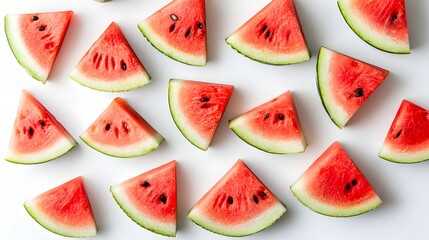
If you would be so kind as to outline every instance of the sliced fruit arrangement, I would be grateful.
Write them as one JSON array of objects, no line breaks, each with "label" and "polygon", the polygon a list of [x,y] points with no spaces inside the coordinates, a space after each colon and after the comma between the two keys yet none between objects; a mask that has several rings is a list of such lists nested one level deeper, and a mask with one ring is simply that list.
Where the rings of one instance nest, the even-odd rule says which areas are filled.
[{"label": "sliced fruit arrangement", "polygon": [[229,121],[229,125],[236,135],[249,144],[257,148],[270,153],[275,153],[279,154],[303,152],[307,146],[298,116],[293,100],[291,92],[287,91],[279,96],[248,111]]},{"label": "sliced fruit arrangement", "polygon": [[34,78],[44,83],[47,81],[50,73],[61,47],[73,15],[73,11],[63,11],[59,12],[48,12],[24,14],[14,14],[6,15],[4,21],[5,30],[8,42],[11,49],[17,60],[24,69]]},{"label": "sliced fruit arrangement", "polygon": [[164,138],[141,117],[124,99],[117,97],[111,103],[94,122],[80,137],[84,142],[94,149],[107,155],[124,158],[128,158],[141,156],[153,151],[164,141]]},{"label": "sliced fruit arrangement", "polygon": [[102,91],[115,92],[128,91],[145,85],[150,82],[150,77],[146,70],[138,58],[118,26],[115,22],[112,22],[99,38],[92,46],[69,75],[70,78],[87,87]]},{"label": "sliced fruit arrangement", "polygon": [[48,230],[52,232],[63,236],[80,238],[97,236],[97,228],[89,200],[86,193],[82,177],[78,177],[39,195],[32,199],[25,201],[24,206],[27,211],[35,221]]},{"label": "sliced fruit arrangement", "polygon": [[325,109],[332,120],[340,129],[344,127],[349,120],[357,111],[369,97],[387,77],[389,72],[386,70],[332,50],[321,46],[319,53],[317,65],[317,77],[318,91]]},{"label": "sliced fruit arrangement", "polygon": [[74,139],[54,116],[27,90],[23,90],[21,96],[16,117],[13,128],[6,159],[11,162],[22,164],[33,164],[46,162],[59,157],[66,153],[78,143]]},{"label": "sliced fruit arrangement", "polygon": [[168,163],[141,174],[116,185],[111,186],[110,190],[114,198],[123,211],[135,222],[141,226],[149,230],[162,235],[175,237],[176,233],[177,205],[176,180],[176,161],[172,161]]},{"label": "sliced fruit arrangement", "polygon": [[410,53],[410,48],[406,13],[405,2],[404,0],[387,0],[383,1],[369,0],[338,0],[338,5],[341,13],[350,28],[362,39],[374,47],[387,52],[403,54]]},{"label": "sliced fruit arrangement", "polygon": [[177,61],[187,64],[197,66],[203,66],[207,64],[207,55],[205,9],[205,0],[174,0],[138,24],[138,27],[146,39],[158,50],[169,57]]},{"label": "sliced fruit arrangement", "polygon": [[228,172],[199,200],[189,212],[187,217],[203,228],[218,234],[229,236],[243,236],[250,235],[263,230],[270,226],[286,212],[286,208],[276,197],[254,174],[245,164],[242,160],[238,160]]},{"label": "sliced fruit arrangement", "polygon": [[264,63],[278,65],[292,64],[302,62],[310,59],[311,55],[306,43],[305,39],[294,4],[294,0],[273,0],[225,40],[233,48],[245,56],[257,61]]},{"label": "sliced fruit arrangement", "polygon": [[401,104],[398,110],[389,130],[379,153],[380,157],[393,162],[402,163],[414,163],[429,160],[429,111],[409,101],[404,99]]},{"label": "sliced fruit arrangement", "polygon": [[232,85],[221,84],[186,80],[171,79],[169,82],[168,95],[169,108],[173,119],[180,132],[195,146],[203,150],[207,150],[221,119],[234,88]]},{"label": "sliced fruit arrangement", "polygon": [[300,202],[312,210],[318,213],[329,216],[338,217],[349,217],[367,212],[379,206],[382,202],[373,188],[358,168],[344,150],[338,142],[334,142],[291,186],[291,190]]}]

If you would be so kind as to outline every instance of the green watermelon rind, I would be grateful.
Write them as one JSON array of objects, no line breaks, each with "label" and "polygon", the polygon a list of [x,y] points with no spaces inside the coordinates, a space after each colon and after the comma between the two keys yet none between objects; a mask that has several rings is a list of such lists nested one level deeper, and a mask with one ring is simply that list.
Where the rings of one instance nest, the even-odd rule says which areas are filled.
[{"label": "green watermelon rind", "polygon": [[284,65],[295,64],[303,62],[309,60],[311,57],[311,52],[307,49],[303,50],[303,51],[292,54],[280,54],[275,52],[267,51],[261,50],[263,49],[256,48],[249,44],[247,44],[237,35],[233,34],[224,40],[227,42],[228,46],[229,45],[239,53],[251,59],[265,64],[276,65]]},{"label": "green watermelon rind", "polygon": [[229,126],[234,133],[241,139],[250,145],[256,148],[269,153],[278,154],[286,154],[301,153],[305,151],[307,144],[305,140],[303,134],[299,140],[277,141],[272,139],[263,137],[257,134],[252,132],[246,124],[246,119],[238,117],[228,122]]},{"label": "green watermelon rind", "polygon": [[424,149],[420,151],[406,152],[401,152],[397,151],[394,147],[389,145],[390,144],[383,144],[383,145],[380,150],[378,155],[379,157],[392,162],[404,164],[410,164],[422,162],[429,160],[429,148]]},{"label": "green watermelon rind", "polygon": [[14,14],[12,15],[6,15],[4,18],[4,23],[5,31],[8,43],[16,59],[19,63],[28,73],[32,77],[37,80],[43,82],[41,83],[46,83],[49,74],[49,70],[47,71],[40,66],[35,60],[30,57],[31,55],[19,34],[19,31],[16,29],[19,29],[19,15]]},{"label": "green watermelon rind", "polygon": [[29,200],[24,203],[24,207],[31,217],[38,223],[43,227],[53,233],[66,237],[81,238],[93,237],[97,235],[97,226],[90,226],[86,229],[77,229],[68,227],[63,225],[57,224],[53,221],[47,216],[43,213],[44,212],[35,205],[37,205],[33,200]]},{"label": "green watermelon rind", "polygon": [[251,235],[261,231],[269,227],[275,223],[287,210],[285,206],[280,201],[272,207],[253,219],[248,219],[246,223],[240,224],[242,225],[232,227],[227,223],[223,225],[219,223],[214,222],[204,216],[204,214],[200,212],[195,208],[191,209],[188,214],[188,218],[198,225],[205,229],[217,234],[234,237],[239,237]]},{"label": "green watermelon rind", "polygon": [[308,194],[306,190],[304,181],[297,181],[291,185],[290,190],[294,195],[302,204],[315,212],[326,216],[335,217],[350,217],[362,214],[372,210],[376,208],[382,204],[382,200],[376,195],[364,203],[353,206],[347,207],[337,207],[322,203],[313,197]]},{"label": "green watermelon rind", "polygon": [[146,39],[150,42],[152,46],[156,48],[158,51],[171,58],[179,62],[193,66],[207,66],[207,57],[204,55],[200,56],[196,56],[182,51],[182,50],[175,48],[171,46],[159,36],[153,28],[149,25],[147,21],[143,21],[138,24],[138,28]]},{"label": "green watermelon rind", "polygon": [[133,205],[127,198],[125,193],[121,189],[120,185],[114,185],[110,187],[110,191],[112,195],[116,202],[120,207],[126,214],[130,219],[142,227],[148,230],[161,235],[171,237],[176,237],[176,224],[167,224],[161,221],[157,221],[149,216],[144,215],[142,212],[133,207]]},{"label": "green watermelon rind", "polygon": [[338,0],[337,3],[340,11],[342,15],[346,22],[353,31],[363,40],[372,46],[380,50],[391,53],[402,54],[410,54],[410,47],[409,42],[401,43],[382,34],[377,29],[373,29],[366,23],[365,19],[357,15],[353,10],[348,4],[349,0]]}]

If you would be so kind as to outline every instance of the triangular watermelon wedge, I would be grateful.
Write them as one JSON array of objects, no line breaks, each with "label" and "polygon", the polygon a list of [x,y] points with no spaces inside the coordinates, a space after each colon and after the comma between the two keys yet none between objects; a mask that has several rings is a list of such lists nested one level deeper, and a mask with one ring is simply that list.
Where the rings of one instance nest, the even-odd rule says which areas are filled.
[{"label": "triangular watermelon wedge", "polygon": [[405,4],[405,0],[387,0],[379,1],[357,0],[338,0],[338,5],[341,13],[350,28],[363,40],[374,47],[384,51],[393,53],[406,54],[410,53],[410,48],[407,21]]},{"label": "triangular watermelon wedge", "polygon": [[48,230],[57,234],[68,237],[83,238],[96,236],[97,232],[97,228],[89,200],[86,193],[82,177],[78,177],[39,195],[32,199],[25,201],[24,206],[27,211],[35,221]]},{"label": "triangular watermelon wedge", "polygon": [[116,185],[111,186],[110,190],[114,198],[123,211],[135,222],[141,226],[149,230],[162,235],[175,237],[176,233],[177,198],[176,187],[176,161],[172,161],[168,163],[141,174]]},{"label": "triangular watermelon wedge", "polygon": [[236,135],[249,144],[257,148],[270,153],[275,153],[279,154],[303,152],[307,146],[298,116],[293,100],[291,91],[287,91],[279,96],[248,111],[229,121],[229,125]]},{"label": "triangular watermelon wedge", "polygon": [[138,58],[117,24],[113,21],[79,62],[73,71],[69,75],[70,78],[87,87],[102,91],[113,92],[117,92],[128,91],[145,85],[150,82],[150,77],[143,65]]},{"label": "triangular watermelon wedge", "polygon": [[203,150],[207,150],[221,119],[234,88],[232,85],[221,84],[186,80],[171,79],[169,82],[168,99],[170,111],[173,119],[180,132],[195,146]]},{"label": "triangular watermelon wedge", "polygon": [[307,61],[311,56],[310,52],[307,46],[306,42],[294,4],[294,0],[273,0],[226,39],[226,41],[229,45],[240,53],[254,60],[264,63],[278,65],[292,64]]},{"label": "triangular watermelon wedge", "polygon": [[358,168],[344,150],[338,142],[334,142],[291,186],[291,190],[300,202],[312,210],[318,213],[329,216],[338,217],[349,217],[367,212],[379,206],[382,202],[373,188]]},{"label": "triangular watermelon wedge", "polygon": [[102,153],[115,157],[128,158],[142,156],[157,149],[164,140],[164,138],[141,117],[124,99],[117,97],[111,103],[80,137],[84,142],[94,149]]},{"label": "triangular watermelon wedge", "polygon": [[8,42],[11,49],[17,60],[26,71],[34,78],[44,83],[46,82],[50,73],[63,42],[66,33],[73,15],[73,11],[63,11],[61,12],[49,12],[25,14],[14,14],[6,15],[4,21],[5,30]]},{"label": "triangular watermelon wedge", "polygon": [[386,70],[324,47],[321,47],[319,52],[317,66],[317,77],[318,91],[324,106],[331,119],[341,130],[350,119],[386,78],[389,72]]},{"label": "triangular watermelon wedge", "polygon": [[16,118],[14,124],[7,154],[5,159],[11,162],[23,164],[33,164],[46,162],[61,156],[74,147],[77,143],[74,139],[61,124],[56,119],[30,92],[23,90],[21,96]]},{"label": "triangular watermelon wedge", "polygon": [[158,50],[169,57],[177,61],[187,64],[197,66],[205,66],[207,63],[206,30],[205,13],[205,0],[174,0],[138,24],[138,27],[148,41]]},{"label": "triangular watermelon wedge", "polygon": [[429,110],[423,108],[409,101],[404,99],[401,104],[392,123],[379,153],[380,157],[393,162],[402,163],[414,163],[429,160]]},{"label": "triangular watermelon wedge", "polygon": [[230,170],[200,199],[189,212],[188,218],[205,229],[222,235],[231,236],[243,236],[250,235],[263,230],[270,226],[286,212],[286,208],[276,197],[254,174],[245,164],[242,160],[238,160]]}]

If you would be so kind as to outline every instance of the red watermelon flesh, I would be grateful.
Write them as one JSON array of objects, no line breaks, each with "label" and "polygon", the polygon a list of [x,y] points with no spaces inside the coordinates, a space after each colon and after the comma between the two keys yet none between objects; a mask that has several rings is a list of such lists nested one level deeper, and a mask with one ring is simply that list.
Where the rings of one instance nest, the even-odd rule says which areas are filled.
[{"label": "red watermelon flesh", "polygon": [[240,53],[250,58],[264,63],[281,65],[282,64],[289,64],[302,62],[310,59],[310,55],[294,4],[294,0],[273,0],[254,16],[250,19],[231,35],[225,41]]},{"label": "red watermelon flesh", "polygon": [[116,185],[111,186],[110,190],[117,203],[132,220],[143,227],[153,232],[168,236],[176,236],[177,195],[176,192],[176,161],[172,161],[168,163],[141,174]]},{"label": "red watermelon flesh", "polygon": [[242,160],[238,160],[235,164],[192,208],[187,217],[204,228],[219,234],[230,236],[243,236],[252,234],[260,231],[268,227],[284,214],[286,208],[276,197],[254,174],[245,164]]},{"label": "red watermelon flesh", "polygon": [[5,16],[5,31],[10,46],[17,60],[26,70],[32,77],[44,83],[46,82],[63,42],[66,33],[73,15],[73,11],[64,11],[60,12],[49,12],[25,14],[11,14]]},{"label": "red watermelon flesh", "polygon": [[120,29],[116,23],[112,22],[99,38],[92,46],[69,75],[72,79],[85,86],[98,90],[112,92],[128,91],[145,85],[150,82],[150,77]]},{"label": "red watermelon flesh", "polygon": [[349,120],[358,110],[368,98],[379,86],[386,78],[389,72],[386,70],[324,47],[320,47],[317,66],[317,80],[319,93],[323,104],[331,119],[339,128],[343,128]]},{"label": "red watermelon flesh", "polygon": [[80,137],[86,144],[98,151],[111,156],[118,157],[135,157],[144,155],[155,150],[164,140],[162,136],[129,105],[128,105],[124,99],[117,97],[111,103],[94,122]]},{"label": "red watermelon flesh", "polygon": [[207,149],[214,135],[223,114],[227,105],[234,88],[232,85],[220,84],[187,80],[182,80],[172,79],[169,83],[169,105],[172,116],[175,123],[184,136],[193,144],[197,147],[203,150]]},{"label": "red watermelon flesh", "polygon": [[391,125],[383,144],[382,148],[380,149],[379,156],[387,160],[400,163],[414,163],[429,160],[429,111],[407,100],[403,100]]},{"label": "red watermelon flesh", "polygon": [[82,177],[77,177],[34,198],[25,202],[24,206],[30,215],[41,225],[50,231],[63,236],[72,237],[94,237],[97,233],[97,228],[90,204],[84,186]]},{"label": "red watermelon flesh", "polygon": [[23,164],[31,164],[40,163],[52,160],[66,153],[77,144],[73,137],[67,131],[56,119],[30,92],[23,90],[13,128],[6,159],[11,162]]},{"label": "red watermelon flesh", "polygon": [[371,210],[379,206],[382,202],[373,188],[358,168],[344,150],[338,142],[334,142],[297,180],[291,185],[291,190],[301,203],[314,211],[324,215],[339,217],[346,217],[361,214]]},{"label": "red watermelon flesh", "polygon": [[203,66],[207,64],[206,30],[205,13],[205,0],[174,0],[137,25],[138,27],[148,41],[161,52],[173,59],[186,64],[198,66]]},{"label": "red watermelon flesh", "polygon": [[307,146],[293,100],[291,91],[287,91],[279,96],[263,104],[252,109],[229,121],[230,128],[243,140],[256,148],[272,153],[290,153],[303,152]]}]

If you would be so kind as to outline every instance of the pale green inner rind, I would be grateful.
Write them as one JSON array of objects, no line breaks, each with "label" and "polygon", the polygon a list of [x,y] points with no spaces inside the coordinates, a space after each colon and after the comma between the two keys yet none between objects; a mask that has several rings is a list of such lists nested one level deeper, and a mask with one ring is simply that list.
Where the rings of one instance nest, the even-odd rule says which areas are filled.
[{"label": "pale green inner rind", "polygon": [[246,123],[246,119],[241,117],[237,117],[229,122],[229,126],[233,131],[236,135],[249,144],[259,149],[270,153],[281,154],[297,153],[304,152],[307,145],[305,139],[303,135],[298,139],[294,139],[279,141],[261,136],[256,133],[252,132],[250,128]]},{"label": "pale green inner rind", "polygon": [[5,159],[11,162],[21,164],[35,164],[47,162],[59,157],[63,155],[73,148],[78,143],[70,136],[65,136],[56,143],[47,149],[42,149],[38,152],[26,153],[27,154],[13,152],[13,149],[9,149],[9,150]]},{"label": "pale green inner rind", "polygon": [[4,19],[4,23],[7,40],[11,49],[17,60],[24,69],[34,78],[44,83],[46,82],[50,71],[50,69],[44,69],[32,58],[30,53],[25,44],[20,34],[19,18],[20,19],[19,15],[6,15]]},{"label": "pale green inner rind", "polygon": [[154,133],[154,135],[146,138],[134,144],[126,146],[120,146],[108,145],[98,142],[97,139],[91,139],[85,131],[80,137],[87,145],[100,152],[110,156],[124,158],[130,158],[142,156],[147,154],[153,151],[158,148],[160,144],[165,140],[159,133]]},{"label": "pale green inner rind", "polygon": [[88,77],[85,73],[80,71],[79,69],[75,68],[69,75],[69,77],[84,86],[97,90],[109,92],[118,92],[129,91],[140,87],[145,85],[149,83],[151,78],[147,72],[139,72],[135,74],[124,79],[119,79],[116,81],[107,81],[103,79],[97,79],[90,77]]},{"label": "pale green inner rind", "polygon": [[317,66],[317,81],[319,93],[320,96],[325,109],[332,120],[341,130],[351,117],[335,100],[333,94],[332,96],[332,91],[336,91],[336,89],[332,89],[330,85],[331,77],[329,70],[329,67],[331,63],[331,59],[333,54],[333,51],[323,47],[321,47],[319,52]]},{"label": "pale green inner rind", "polygon": [[374,47],[384,51],[393,53],[406,54],[410,53],[410,48],[409,41],[401,42],[397,40],[385,35],[380,31],[376,29],[371,27],[369,23],[366,20],[364,16],[359,16],[356,12],[350,5],[350,0],[338,0],[338,4],[340,11],[344,18],[347,23],[354,32],[362,39]]},{"label": "pale green inner rind", "polygon": [[337,217],[348,217],[357,215],[362,214],[369,211],[374,209],[379,206],[382,202],[380,198],[377,195],[365,202],[352,206],[343,207],[339,207],[331,205],[324,203],[313,197],[308,194],[305,181],[301,179],[292,184],[290,188],[292,192],[299,201],[304,205],[310,209],[320,214],[328,216]]},{"label": "pale green inner rind", "polygon": [[171,79],[169,82],[168,93],[168,99],[170,111],[174,122],[184,136],[189,141],[194,145],[199,148],[203,150],[207,150],[211,139],[206,139],[195,130],[189,123],[186,119],[186,113],[182,111],[181,107],[179,105],[180,100],[178,96],[181,90],[181,84],[180,80]]},{"label": "pale green inner rind", "polygon": [[42,226],[48,230],[59,235],[70,237],[81,238],[92,237],[96,236],[97,232],[97,228],[94,223],[94,225],[83,227],[73,227],[60,224],[56,221],[52,219],[43,212],[37,205],[37,201],[33,200],[29,200],[24,203],[25,208],[32,218]]},{"label": "pale green inner rind", "polygon": [[244,223],[237,225],[231,226],[225,218],[225,225],[220,222],[215,222],[202,212],[202,210],[195,207],[190,210],[188,217],[190,219],[198,225],[208,230],[218,234],[229,236],[245,236],[250,235],[263,230],[267,228],[273,224],[277,220],[286,212],[286,207],[280,202],[279,202],[270,208],[251,219],[247,219]]},{"label": "pale green inner rind", "polygon": [[233,34],[228,37],[225,41],[234,49],[245,56],[257,61],[268,64],[277,65],[282,65],[293,64],[303,62],[309,60],[311,56],[310,52],[307,49],[302,51],[291,54],[282,54],[274,52],[266,51],[255,47],[243,41],[238,34]]},{"label": "pale green inner rind", "polygon": [[129,217],[135,222],[139,225],[146,229],[159,234],[172,237],[176,237],[176,222],[172,223],[166,223],[155,219],[138,210],[129,200],[120,185],[115,185],[110,187],[110,190],[115,200],[120,207],[127,215]]},{"label": "pale green inner rind", "polygon": [[175,60],[189,65],[198,66],[203,66],[207,65],[207,57],[204,55],[195,55],[189,54],[171,46],[149,25],[147,21],[142,22],[137,25],[139,29],[147,40],[157,49],[162,53],[171,58]]},{"label": "pale green inner rind", "polygon": [[389,161],[395,162],[398,163],[416,163],[425,161],[429,160],[429,148],[424,149],[420,151],[406,152],[400,152],[398,151],[393,147],[387,144],[383,144],[381,148],[378,156]]}]

